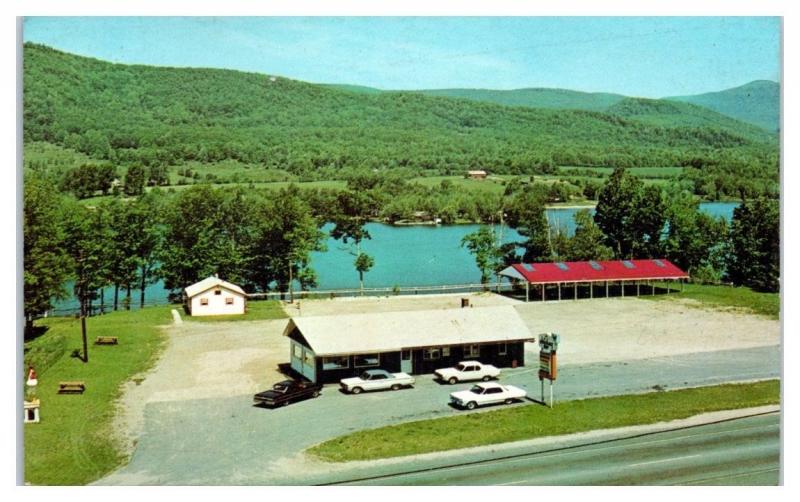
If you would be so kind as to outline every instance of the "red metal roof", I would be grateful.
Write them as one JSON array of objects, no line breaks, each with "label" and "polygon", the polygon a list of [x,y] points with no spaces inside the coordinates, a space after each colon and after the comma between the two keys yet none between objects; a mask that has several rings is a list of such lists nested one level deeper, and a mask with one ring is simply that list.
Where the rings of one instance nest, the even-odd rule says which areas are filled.
[{"label": "red metal roof", "polygon": [[645,259],[643,260],[592,261],[568,262],[549,262],[526,264],[514,264],[510,267],[531,283],[585,282],[602,281],[628,280],[678,279],[689,278],[689,275],[666,259]]}]

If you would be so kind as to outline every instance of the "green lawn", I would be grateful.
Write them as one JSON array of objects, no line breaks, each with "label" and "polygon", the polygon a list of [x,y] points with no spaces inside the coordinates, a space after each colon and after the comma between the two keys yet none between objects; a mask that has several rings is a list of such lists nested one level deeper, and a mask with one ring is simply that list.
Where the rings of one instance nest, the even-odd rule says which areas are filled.
[{"label": "green lawn", "polygon": [[[34,484],[57,485],[82,485],[101,477],[123,463],[125,459],[112,427],[116,399],[120,396],[120,385],[153,365],[165,340],[165,336],[157,326],[171,323],[170,306],[154,306],[140,310],[116,312],[87,319],[87,331],[89,338],[89,363],[70,356],[73,350],[82,347],[79,319],[62,317],[37,320],[36,325],[50,327],[45,333],[25,344],[25,363],[34,365],[38,373],[39,383],[36,393],[41,402],[41,424],[25,424],[24,437],[25,481]],[[58,395],[57,390],[59,381],[84,381],[87,391],[81,395]],[[98,336],[117,336],[120,342],[115,346],[96,346],[91,343]]]},{"label": "green lawn", "polygon": [[192,322],[209,322],[232,321],[250,321],[261,320],[280,319],[288,317],[277,300],[269,300],[253,301],[251,300],[247,302],[247,312],[243,315],[229,315],[192,317],[187,315],[183,316],[184,320]]},{"label": "green lawn", "polygon": [[633,395],[586,399],[557,403],[553,409],[538,405],[521,406],[474,414],[412,422],[354,433],[324,442],[311,448],[309,453],[324,460],[336,462],[385,458],[501,443],[601,429],[653,423],[684,418],[707,412],[751,407],[780,403],[780,386],[779,379],[755,383],[734,384]]},{"label": "green lawn", "polygon": [[685,283],[683,292],[678,295],[660,295],[652,296],[644,295],[640,298],[658,301],[675,301],[684,298],[689,298],[701,302],[702,306],[714,308],[728,308],[739,309],[749,312],[769,317],[773,319],[779,319],[780,307],[780,293],[767,293],[757,292],[745,287],[738,287],[719,285],[706,285]]}]

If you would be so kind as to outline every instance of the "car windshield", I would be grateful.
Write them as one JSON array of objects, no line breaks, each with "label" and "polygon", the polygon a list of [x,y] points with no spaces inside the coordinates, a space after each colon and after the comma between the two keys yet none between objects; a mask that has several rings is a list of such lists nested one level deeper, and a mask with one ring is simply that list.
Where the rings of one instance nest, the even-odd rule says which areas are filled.
[{"label": "car windshield", "polygon": [[459,364],[455,366],[455,370],[456,369],[459,371],[464,371],[465,367],[465,365],[461,364]]},{"label": "car windshield", "polygon": [[481,386],[475,385],[469,390],[473,393],[478,394],[482,394],[484,390]]},{"label": "car windshield", "polygon": [[284,384],[276,384],[273,386],[273,390],[277,392],[284,393],[288,390],[288,386]]},{"label": "car windshield", "polygon": [[361,379],[364,380],[370,380],[370,373],[367,372],[363,372],[360,376]]}]

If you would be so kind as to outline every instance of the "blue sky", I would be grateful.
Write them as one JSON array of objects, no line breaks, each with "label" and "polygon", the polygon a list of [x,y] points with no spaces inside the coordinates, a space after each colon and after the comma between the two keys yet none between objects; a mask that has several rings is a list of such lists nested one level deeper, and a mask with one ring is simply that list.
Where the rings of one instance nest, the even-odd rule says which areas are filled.
[{"label": "blue sky", "polygon": [[313,82],[358,84],[386,89],[477,88],[510,89],[528,87],[555,87],[594,92],[600,91],[647,97],[693,94],[724,89],[759,79],[780,80],[780,19],[775,17],[641,17],[637,18],[583,17],[451,17],[447,18],[413,17],[178,18],[158,17],[42,17],[24,19],[23,38],[70,52],[122,63],[225,68],[272,74]]}]

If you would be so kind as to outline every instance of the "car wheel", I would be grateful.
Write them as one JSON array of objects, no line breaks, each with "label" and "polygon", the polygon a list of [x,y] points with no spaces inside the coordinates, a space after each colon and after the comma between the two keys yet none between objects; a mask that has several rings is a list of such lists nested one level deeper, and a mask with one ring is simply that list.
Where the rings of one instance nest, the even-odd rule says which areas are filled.
[{"label": "car wheel", "polygon": [[492,379],[491,378],[489,375],[484,375],[486,376],[482,377],[482,381],[487,382]]},{"label": "car wheel", "polygon": [[352,394],[359,394],[361,393],[363,389],[359,387],[354,387],[351,391]]},{"label": "car wheel", "polygon": [[455,377],[451,377],[448,381],[448,383],[452,385],[457,383],[458,381],[459,380]]},{"label": "car wheel", "polygon": [[469,410],[473,410],[475,409],[477,405],[476,402],[472,401],[474,402],[468,402],[466,406],[467,409]]},{"label": "car wheel", "polygon": [[284,405],[284,407],[289,405],[290,403],[290,401],[286,400],[288,401],[284,401],[282,404],[283,407]]},{"label": "car wheel", "polygon": [[318,390],[316,390],[312,392],[311,397],[314,398],[315,398],[319,397],[320,393]]},{"label": "car wheel", "polygon": [[401,389],[401,385],[397,384],[393,384],[391,387],[391,390],[396,391]]},{"label": "car wheel", "polygon": [[505,404],[509,405],[513,403],[514,401],[514,400],[509,398],[504,401]]}]

